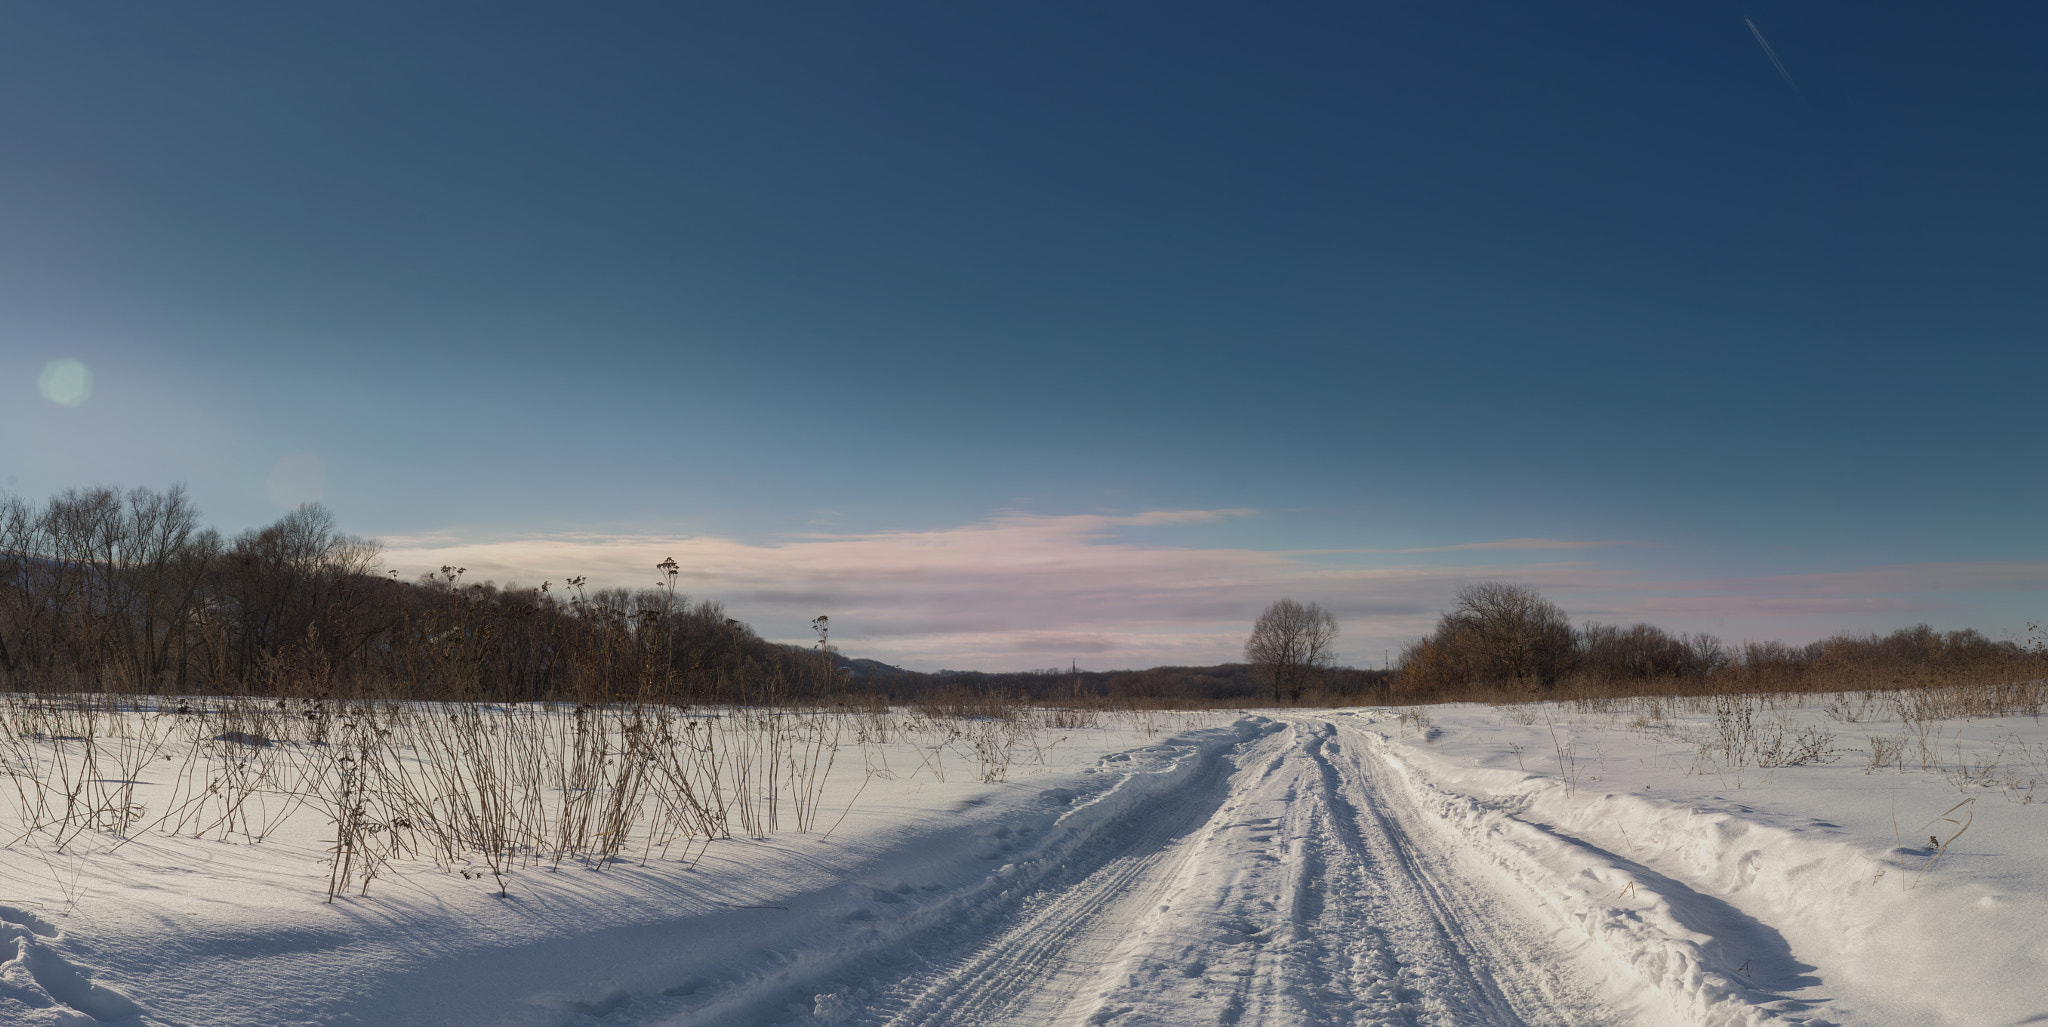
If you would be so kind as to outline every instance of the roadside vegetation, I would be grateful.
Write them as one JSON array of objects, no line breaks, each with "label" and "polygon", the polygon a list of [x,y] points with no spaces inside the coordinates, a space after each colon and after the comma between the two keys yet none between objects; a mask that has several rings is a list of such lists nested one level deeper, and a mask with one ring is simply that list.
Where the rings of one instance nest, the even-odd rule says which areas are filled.
[{"label": "roadside vegetation", "polygon": [[1940,632],[1922,624],[1881,635],[1838,635],[1801,646],[1768,640],[1731,645],[1710,634],[1673,634],[1651,624],[1574,626],[1560,608],[1529,588],[1491,581],[1462,589],[1453,608],[1442,614],[1434,632],[1404,648],[1389,699],[1402,703],[1479,702],[1501,703],[1634,697],[1838,693],[1903,689],[1929,690],[1930,700],[1953,706],[1965,693],[1994,708],[2009,707],[2005,692],[2028,703],[2048,679],[2048,650],[2038,632],[2031,641],[1995,640],[1969,629]]},{"label": "roadside vegetation", "polygon": [[816,621],[820,644],[809,648],[768,643],[712,600],[693,599],[678,588],[683,571],[672,559],[650,569],[648,588],[592,588],[579,576],[528,587],[470,580],[465,568],[447,566],[409,582],[377,569],[377,543],[337,532],[332,515],[318,504],[301,507],[271,525],[228,538],[204,527],[181,487],[166,490],[69,489],[41,504],[0,497],[0,688],[32,691],[245,696],[331,701],[364,699],[773,704],[815,700],[839,692],[845,676],[827,655],[825,618]]},{"label": "roadside vegetation", "polygon": [[428,868],[489,882],[502,892],[517,873],[656,861],[693,863],[715,841],[792,832],[827,837],[872,780],[998,783],[1038,766],[1076,731],[1106,728],[1152,736],[1181,722],[1154,711],[1103,712],[984,702],[976,706],[801,705],[691,708],[642,701],[601,704],[326,700],[0,692],[0,850],[26,847],[54,866],[102,857],[144,836],[188,837],[258,846],[275,835],[316,833],[330,853],[326,895],[363,894],[395,868]]}]

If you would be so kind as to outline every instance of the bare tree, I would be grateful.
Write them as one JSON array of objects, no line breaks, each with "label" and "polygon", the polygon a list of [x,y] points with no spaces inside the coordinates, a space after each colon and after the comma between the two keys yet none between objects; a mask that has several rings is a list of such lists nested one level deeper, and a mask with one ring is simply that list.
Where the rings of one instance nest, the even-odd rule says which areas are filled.
[{"label": "bare tree", "polygon": [[47,608],[36,588],[37,573],[42,562],[38,557],[44,527],[39,510],[17,497],[0,497],[0,673],[10,676],[26,665],[37,665],[37,636],[40,618]]},{"label": "bare tree", "polygon": [[1245,659],[1267,677],[1275,702],[1298,702],[1305,688],[1319,673],[1334,664],[1334,643],[1339,631],[1335,618],[1316,603],[1301,604],[1290,598],[1282,598],[1270,604],[1257,620],[1244,648]]},{"label": "bare tree", "polygon": [[234,620],[235,643],[222,665],[236,682],[251,682],[267,656],[295,653],[304,663],[327,666],[359,650],[387,625],[367,625],[357,616],[380,589],[369,573],[382,552],[377,543],[338,532],[331,511],[315,502],[302,505],[267,527],[242,532],[221,554],[216,601],[222,614]]},{"label": "bare tree", "polygon": [[1567,614],[1530,587],[1498,582],[1488,582],[1466,586],[1458,592],[1456,609],[1446,615],[1438,633],[1450,639],[1474,672],[1485,678],[1500,680],[1534,679],[1549,688],[1569,666],[1578,644]]},{"label": "bare tree", "polygon": [[113,629],[134,681],[155,692],[172,677],[172,647],[183,636],[201,596],[203,579],[221,546],[217,533],[200,528],[197,511],[180,483],[161,493],[141,487],[127,493],[117,541],[105,571],[123,597]]}]

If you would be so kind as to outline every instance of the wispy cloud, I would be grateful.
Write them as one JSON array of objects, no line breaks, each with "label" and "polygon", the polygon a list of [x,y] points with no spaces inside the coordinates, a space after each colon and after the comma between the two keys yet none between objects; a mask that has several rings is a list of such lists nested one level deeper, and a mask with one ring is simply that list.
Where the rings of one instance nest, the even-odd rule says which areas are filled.
[{"label": "wispy cloud", "polygon": [[2048,561],[1974,561],[1884,565],[1852,571],[1699,579],[1658,583],[1646,582],[1638,586],[1644,589],[1772,595],[1800,594],[1815,595],[1958,592],[2004,592],[2048,590]]},{"label": "wispy cloud", "polygon": [[2048,593],[2048,561],[1981,561],[1887,565],[1833,572],[1668,579],[1644,578],[1581,592],[1567,604],[1582,616],[1612,621],[1646,620],[1672,627],[1715,630],[1731,637],[1778,637],[1797,642],[1841,631],[1883,630],[1919,621],[1963,619],[1963,623],[1997,632],[2000,626],[1975,620],[1971,616],[2012,605],[1989,597],[2019,593]]},{"label": "wispy cloud", "polygon": [[[1549,593],[1576,616],[1620,621],[1647,619],[1677,630],[1716,630],[1733,637],[1813,637],[1874,619],[1903,624],[1945,607],[1956,593],[2048,590],[2048,561],[1895,565],[1828,573],[1660,580],[1618,562],[1510,559],[1515,552],[1581,551],[1632,543],[1521,538],[1402,550],[1275,550],[1174,546],[1129,539],[1126,529],[1250,517],[1250,510],[1065,515],[1006,514],[948,529],[803,536],[765,544],[718,537],[567,535],[473,541],[445,535],[387,539],[387,564],[408,575],[450,564],[469,568],[469,579],[532,584],[581,574],[602,585],[652,586],[657,562],[672,556],[683,565],[685,590],[716,599],[768,636],[804,641],[811,616],[830,614],[837,639],[852,653],[925,669],[949,666],[1004,669],[1065,665],[1070,658],[1100,669],[1237,659],[1247,626],[1265,604],[1282,595],[1321,602],[1345,627],[1340,652],[1356,665],[1378,665],[1382,654],[1426,632],[1462,585],[1491,578],[1519,582]],[[1476,565],[1401,561],[1377,566],[1355,554],[1481,553],[1502,556]]]},{"label": "wispy cloud", "polygon": [[1579,549],[1602,547],[1643,545],[1641,543],[1619,540],[1565,540],[1534,538],[1516,538],[1502,540],[1456,544],[1443,546],[1411,548],[1385,551],[1390,553],[1409,554],[1482,550],[1534,550]]},{"label": "wispy cloud", "polygon": [[1229,519],[1246,518],[1256,516],[1257,510],[1245,508],[1215,510],[1149,511],[1130,516],[1110,518],[1111,523],[1134,526],[1142,526],[1172,524],[1207,523]]},{"label": "wispy cloud", "polygon": [[1451,594],[1464,582],[1506,576],[1542,588],[1572,589],[1620,584],[1616,573],[1573,562],[1485,566],[1362,566],[1317,559],[1313,554],[1234,548],[1180,547],[1123,540],[1121,529],[1210,522],[1253,515],[1246,509],[1051,516],[1010,513],[950,529],[800,537],[768,544],[715,537],[565,535],[470,542],[444,535],[387,539],[386,563],[408,575],[450,564],[468,568],[468,579],[531,584],[582,574],[603,585],[652,585],[656,563],[672,555],[683,565],[685,589],[718,599],[772,637],[800,639],[811,616],[826,612],[850,651],[918,666],[1030,667],[1060,664],[1079,656],[1099,666],[1141,666],[1164,662],[1216,662],[1236,658],[1247,626],[1265,604],[1284,595],[1321,602],[1346,622],[1348,648],[1359,662],[1426,629]]},{"label": "wispy cloud", "polygon": [[[1924,616],[1930,611],[1927,602],[1892,596],[1734,595],[1707,595],[1703,596],[1651,596],[1627,605],[1628,619],[1641,619],[1665,624],[1699,625],[1707,621],[1717,622],[1763,620],[1776,621],[1855,617],[1872,614],[1889,615],[1903,621]],[[1782,636],[1788,631],[1766,632]]]},{"label": "wispy cloud", "polygon": [[1289,550],[1293,555],[1397,555],[1442,553],[1466,551],[1523,551],[1581,549],[1604,547],[1641,546],[1648,544],[1623,540],[1566,540],[1535,538],[1515,538],[1508,539],[1411,548],[1352,548]]}]

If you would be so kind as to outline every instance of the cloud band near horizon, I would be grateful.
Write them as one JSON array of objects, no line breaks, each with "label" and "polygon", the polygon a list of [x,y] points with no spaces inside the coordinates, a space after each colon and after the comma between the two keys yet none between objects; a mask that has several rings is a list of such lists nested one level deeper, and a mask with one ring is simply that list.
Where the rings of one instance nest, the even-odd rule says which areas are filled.
[{"label": "cloud band near horizon", "polygon": [[807,643],[810,618],[829,614],[836,642],[849,654],[919,669],[1015,670],[1080,663],[1098,669],[1232,661],[1260,608],[1282,595],[1322,603],[1341,621],[1340,660],[1355,666],[1374,666],[1429,629],[1462,584],[1504,579],[1538,588],[1579,620],[1652,621],[1673,630],[1711,630],[1733,639],[1772,637],[1799,642],[1841,631],[1866,631],[1958,614],[1968,593],[2048,591],[2048,561],[1906,564],[1841,572],[1660,581],[1622,561],[1501,560],[1485,564],[1361,563],[1358,555],[1585,550],[1631,543],[1516,539],[1398,550],[1279,550],[1161,545],[1122,538],[1126,529],[1250,517],[1251,511],[1149,511],[1129,516],[1005,514],[955,528],[799,537],[767,544],[710,536],[608,536],[573,534],[488,540],[438,536],[387,539],[385,564],[408,577],[449,564],[468,568],[468,580],[532,585],[582,574],[595,586],[650,586],[656,563],[672,556],[682,564],[684,591],[717,601],[770,638]]}]

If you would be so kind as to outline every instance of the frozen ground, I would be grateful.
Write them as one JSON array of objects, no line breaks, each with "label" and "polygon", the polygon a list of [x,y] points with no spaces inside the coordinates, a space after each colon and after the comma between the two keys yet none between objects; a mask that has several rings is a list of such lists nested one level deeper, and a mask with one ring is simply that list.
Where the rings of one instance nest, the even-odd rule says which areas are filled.
[{"label": "frozen ground", "polygon": [[[2029,717],[1936,719],[1881,697],[1826,706],[1625,704],[1597,712],[1550,705],[1125,717],[1006,736],[1002,767],[975,754],[993,735],[946,736],[938,721],[841,744],[811,828],[628,854],[619,863],[515,867],[502,898],[482,862],[395,861],[361,896],[326,902],[333,819],[270,794],[258,824],[284,817],[261,840],[149,826],[229,743],[131,770],[133,822],[74,833],[59,851],[53,827],[0,832],[0,1023],[259,1024],[2048,1024],[2048,817],[2032,781],[2048,782],[2048,732]],[[19,741],[10,751],[17,772],[37,745],[76,752],[76,739]]]}]

